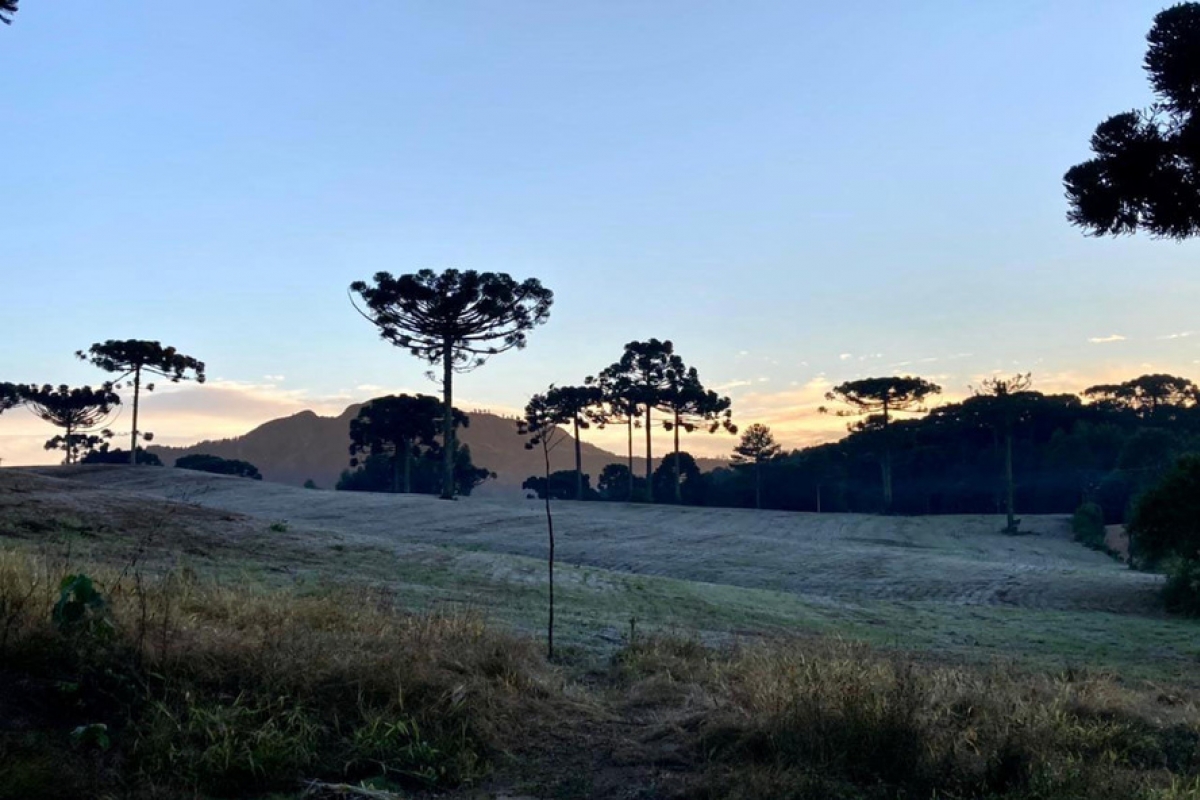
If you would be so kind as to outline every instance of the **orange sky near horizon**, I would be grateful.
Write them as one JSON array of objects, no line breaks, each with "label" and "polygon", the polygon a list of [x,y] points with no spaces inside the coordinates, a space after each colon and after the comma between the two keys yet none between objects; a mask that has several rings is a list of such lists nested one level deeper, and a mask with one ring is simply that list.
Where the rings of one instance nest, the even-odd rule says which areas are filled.
[{"label": "orange sky near horizon", "polygon": [[[434,394],[437,388],[362,386],[336,395],[316,396],[303,390],[284,388],[282,380],[257,384],[217,379],[206,384],[167,384],[142,399],[142,427],[156,433],[154,443],[177,446],[241,435],[268,421],[308,410],[323,416],[337,416],[350,404],[384,394],[417,391]],[[734,420],[741,428],[758,421],[771,427],[778,441],[788,450],[835,440],[846,434],[846,419],[818,413],[831,383],[822,376],[778,391],[753,384],[717,388],[733,397]],[[57,464],[61,455],[44,449],[44,442],[58,431],[21,408],[0,415],[0,466]],[[1078,392],[1094,384],[1124,380],[1149,372],[1164,371],[1187,375],[1188,370],[1180,365],[1144,364],[1114,366],[1093,373],[1059,372],[1034,375],[1034,389],[1047,393]],[[727,458],[738,438],[724,432],[710,433],[684,434],[682,448],[699,457]],[[984,376],[928,375],[945,389],[934,405],[961,400]],[[592,429],[584,433],[584,440],[618,454],[626,452],[626,429],[618,427],[604,430]],[[499,406],[467,397],[455,404],[467,410],[484,410],[503,415],[516,415],[520,409]],[[655,453],[669,452],[673,436],[656,425],[654,435]],[[125,410],[109,426],[115,431],[128,430]],[[634,454],[644,451],[644,437],[639,431]],[[113,446],[127,446],[119,435]]]}]

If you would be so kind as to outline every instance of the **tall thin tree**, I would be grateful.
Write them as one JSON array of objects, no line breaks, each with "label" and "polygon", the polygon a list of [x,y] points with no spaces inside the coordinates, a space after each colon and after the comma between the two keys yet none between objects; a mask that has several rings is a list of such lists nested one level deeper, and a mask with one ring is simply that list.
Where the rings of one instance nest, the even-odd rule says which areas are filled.
[{"label": "tall thin tree", "polygon": [[679,355],[672,355],[667,368],[665,386],[659,395],[657,407],[668,416],[663,422],[664,429],[673,433],[674,471],[674,498],[676,503],[682,503],[680,445],[680,431],[691,433],[702,427],[710,434],[722,429],[731,434],[736,434],[737,430],[731,419],[731,400],[703,387],[695,367],[686,367]]},{"label": "tall thin tree", "polygon": [[1014,534],[1019,533],[1019,521],[1015,516],[1015,487],[1013,449],[1014,430],[1020,418],[1032,385],[1031,373],[1016,375],[1010,378],[994,377],[982,381],[980,387],[971,387],[973,396],[962,404],[963,412],[976,414],[984,418],[985,423],[1001,434],[1004,440],[1004,474],[1006,505],[1006,525],[1004,532]]},{"label": "tall thin tree", "polygon": [[[863,417],[860,421],[849,425],[850,430],[874,431],[878,434],[882,450],[880,457],[883,494],[883,510],[890,513],[893,499],[891,422],[896,413],[925,413],[925,399],[942,392],[940,386],[920,378],[893,376],[855,380],[842,383],[826,394],[826,400],[843,402],[848,408],[833,412],[839,417]],[[828,413],[828,409],[821,406],[821,413]]]},{"label": "tall thin tree", "polygon": [[759,423],[754,423],[743,432],[739,443],[734,449],[731,461],[735,466],[753,466],[755,482],[755,504],[757,509],[762,509],[762,470],[764,465],[780,455],[782,448],[775,440],[769,427]]},{"label": "tall thin tree", "polygon": [[[442,499],[454,499],[455,431],[453,421],[453,374],[469,372],[482,365],[492,355],[526,346],[528,332],[548,319],[554,294],[533,277],[519,283],[507,274],[451,269],[438,273],[428,269],[396,277],[386,271],[377,273],[370,284],[361,280],[350,285],[351,301],[358,312],[378,329],[381,338],[432,364],[441,364],[443,461]],[[354,302],[353,294],[360,296],[366,310]]]},{"label": "tall thin tree", "polygon": [[598,379],[625,392],[623,402],[640,409],[643,425],[645,429],[647,501],[653,502],[653,494],[649,488],[653,486],[652,423],[652,410],[658,406],[663,393],[668,387],[668,371],[674,351],[673,342],[666,340],[651,339],[646,341],[634,341],[626,344],[621,359],[601,372]]},{"label": "tall thin tree", "polygon": [[634,429],[641,425],[641,406],[634,395],[628,376],[601,374],[597,376],[588,376],[584,385],[594,386],[600,390],[601,403],[595,410],[593,418],[599,428],[603,428],[608,425],[623,425],[627,427],[627,496],[630,501],[635,500],[634,439]]},{"label": "tall thin tree", "polygon": [[575,500],[584,500],[584,480],[582,468],[582,451],[580,431],[589,429],[594,418],[594,411],[601,402],[602,396],[598,387],[585,385],[584,386],[550,387],[544,397],[546,403],[551,409],[555,409],[564,420],[563,424],[571,424],[574,443],[575,477],[576,485]]},{"label": "tall thin tree", "polygon": [[555,612],[554,583],[555,537],[551,504],[550,477],[551,473],[550,454],[565,439],[565,432],[561,426],[570,420],[561,408],[551,403],[547,394],[534,395],[526,406],[523,417],[518,421],[518,434],[529,437],[525,444],[526,449],[540,449],[543,455],[546,484],[544,499],[548,538],[548,606],[547,655],[550,660],[554,655],[554,628]]},{"label": "tall thin tree", "polygon": [[[129,378],[133,389],[131,446],[130,451],[130,464],[136,466],[139,434],[139,410],[143,376],[162,377],[175,384],[192,378],[198,383],[205,383],[205,364],[193,357],[179,353],[175,347],[164,347],[159,341],[141,340],[109,340],[102,343],[95,343],[85,351],[77,351],[76,356],[107,372],[117,375],[110,384],[115,388],[121,388],[121,382]],[[151,393],[156,386],[149,382],[144,388]],[[142,436],[146,441],[152,440],[154,434],[147,433]]]}]

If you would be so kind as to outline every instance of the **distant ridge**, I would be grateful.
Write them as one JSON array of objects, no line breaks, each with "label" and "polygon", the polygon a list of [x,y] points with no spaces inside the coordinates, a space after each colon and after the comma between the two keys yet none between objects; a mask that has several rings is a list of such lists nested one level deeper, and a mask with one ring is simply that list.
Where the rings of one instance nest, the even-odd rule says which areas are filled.
[{"label": "distant ridge", "polygon": [[[349,423],[357,414],[362,404],[353,404],[336,417],[323,417],[309,410],[267,422],[239,437],[203,441],[187,447],[152,446],[148,448],[169,465],[183,455],[202,453],[248,461],[258,467],[267,481],[299,486],[311,478],[320,488],[332,488],[349,461]],[[499,491],[516,492],[525,478],[543,471],[540,453],[524,449],[524,438],[516,436],[514,420],[484,412],[471,412],[469,427],[460,430],[460,440],[471,448],[473,463],[497,473],[497,479],[486,483],[478,490],[483,493]],[[584,472],[590,475],[594,486],[603,467],[611,463],[626,463],[626,458],[583,441],[581,447]],[[573,438],[568,435],[551,456],[553,469],[574,469]],[[710,470],[727,463],[718,459],[697,459],[702,470]],[[644,472],[645,458],[634,458],[634,469],[639,475]]]}]

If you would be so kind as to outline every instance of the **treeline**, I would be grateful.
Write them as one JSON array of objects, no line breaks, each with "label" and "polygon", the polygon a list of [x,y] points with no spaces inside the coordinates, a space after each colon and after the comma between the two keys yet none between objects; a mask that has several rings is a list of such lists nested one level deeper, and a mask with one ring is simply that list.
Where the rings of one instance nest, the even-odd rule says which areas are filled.
[{"label": "treeline", "polygon": [[[987,382],[965,401],[942,405],[926,413],[912,396],[916,388],[925,400],[939,388],[916,379],[872,379],[844,384],[829,394],[838,400],[875,381],[880,408],[869,408],[841,441],[784,453],[766,426],[752,425],[744,431],[730,466],[702,473],[688,453],[670,454],[649,479],[634,478],[624,464],[608,465],[593,488],[589,475],[583,478],[586,499],[625,501],[632,498],[685,504],[831,512],[962,513],[1005,513],[1011,485],[1013,505],[1020,513],[1071,513],[1085,500],[1099,504],[1108,523],[1126,522],[1136,498],[1162,478],[1182,453],[1200,452],[1200,393],[1189,379],[1167,375],[1145,375],[1120,384],[1093,386],[1081,394],[1045,394],[1031,390],[1028,376]],[[574,498],[575,474],[558,472],[549,477],[551,497]],[[524,487],[542,496],[547,484],[544,475],[528,479]],[[898,410],[918,415],[908,419],[895,419]],[[896,393],[902,380],[911,391]],[[885,421],[882,403],[891,397]],[[673,480],[677,468],[680,477],[678,493]]]}]

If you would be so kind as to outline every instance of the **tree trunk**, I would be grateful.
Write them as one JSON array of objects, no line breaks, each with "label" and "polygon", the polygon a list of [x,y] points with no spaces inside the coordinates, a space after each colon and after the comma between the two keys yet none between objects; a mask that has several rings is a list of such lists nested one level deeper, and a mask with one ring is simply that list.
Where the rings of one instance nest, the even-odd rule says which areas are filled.
[{"label": "tree trunk", "polygon": [[136,466],[137,462],[138,425],[140,386],[140,366],[135,368],[134,373],[134,392],[132,418],[132,426],[130,460],[130,466]]},{"label": "tree trunk", "polygon": [[442,499],[453,500],[455,496],[454,476],[455,444],[455,435],[453,414],[452,393],[453,354],[451,341],[447,338],[443,343],[443,449]]},{"label": "tree trunk", "polygon": [[411,471],[413,456],[412,452],[413,446],[411,442],[406,442],[404,451],[403,476],[403,489],[404,493],[411,493]]},{"label": "tree trunk", "polygon": [[1014,488],[1013,459],[1013,438],[1011,429],[1006,431],[1006,513],[1007,517],[1006,530],[1009,534],[1018,532],[1015,517]]},{"label": "tree trunk", "polygon": [[890,450],[885,450],[881,463],[881,469],[883,488],[883,509],[885,514],[891,511],[893,499],[892,482],[891,455]]},{"label": "tree trunk", "polygon": [[628,483],[628,501],[632,502],[634,498],[635,477],[634,470],[633,441],[634,416],[631,410],[628,419],[628,470],[629,474]]},{"label": "tree trunk", "polygon": [[679,426],[680,420],[680,416],[677,411],[674,416],[674,424],[673,428],[674,436],[674,494],[676,504],[682,504],[681,484],[680,449],[680,431]]},{"label": "tree trunk", "polygon": [[654,496],[652,478],[652,455],[651,432],[651,407],[647,403],[645,414],[646,444],[646,502],[654,503]]},{"label": "tree trunk", "polygon": [[756,494],[756,509],[761,510],[762,506],[761,501],[761,460],[756,459],[755,464]]},{"label": "tree trunk", "polygon": [[883,490],[883,510],[885,514],[891,513],[893,496],[892,489],[891,448],[888,405],[886,397],[883,402],[883,439],[884,451],[881,463]]},{"label": "tree trunk", "polygon": [[576,480],[576,500],[580,501],[584,499],[584,489],[582,467],[581,444],[579,436],[579,420],[577,415],[573,421]]},{"label": "tree trunk", "polygon": [[555,543],[549,486],[550,482],[550,468],[549,449],[547,441],[543,438],[542,443],[545,461],[546,492],[544,493],[549,545],[548,552],[548,621],[547,654],[548,659],[553,659],[554,653],[553,637],[554,633],[554,573]]},{"label": "tree trunk", "polygon": [[403,471],[401,450],[398,448],[395,452],[392,461],[392,493],[400,493],[402,482],[402,471]]},{"label": "tree trunk", "polygon": [[818,514],[822,513],[822,487],[820,483],[818,483],[816,489],[817,487],[816,498],[816,511]]}]

